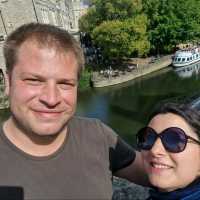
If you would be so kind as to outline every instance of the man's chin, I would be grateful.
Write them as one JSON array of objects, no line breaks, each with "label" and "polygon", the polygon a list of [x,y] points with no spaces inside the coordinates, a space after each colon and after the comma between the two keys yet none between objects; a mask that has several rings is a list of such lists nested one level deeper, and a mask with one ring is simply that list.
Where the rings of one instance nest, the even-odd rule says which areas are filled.
[{"label": "man's chin", "polygon": [[66,132],[67,128],[66,123],[62,122],[64,123],[55,122],[53,123],[38,123],[40,122],[32,124],[32,127],[30,123],[30,127],[32,134],[32,135],[36,135],[42,137],[50,137],[48,136],[54,137],[64,132]]}]

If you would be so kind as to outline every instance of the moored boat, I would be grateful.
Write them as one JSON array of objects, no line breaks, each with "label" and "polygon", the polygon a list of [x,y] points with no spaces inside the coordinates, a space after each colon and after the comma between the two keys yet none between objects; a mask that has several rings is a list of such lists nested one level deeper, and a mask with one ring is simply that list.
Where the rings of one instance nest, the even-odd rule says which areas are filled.
[{"label": "moored boat", "polygon": [[200,61],[200,46],[196,46],[188,48],[187,48],[176,51],[176,52],[172,59],[172,65],[175,67],[181,67],[189,65],[194,63]]}]

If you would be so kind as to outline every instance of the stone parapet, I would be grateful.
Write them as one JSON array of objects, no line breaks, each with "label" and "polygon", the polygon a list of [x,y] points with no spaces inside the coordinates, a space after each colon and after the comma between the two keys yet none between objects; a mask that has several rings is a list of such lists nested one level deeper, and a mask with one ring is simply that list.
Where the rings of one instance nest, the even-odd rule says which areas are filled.
[{"label": "stone parapet", "polygon": [[141,185],[137,185],[128,181],[127,180],[115,177],[113,179],[113,196],[112,200],[144,200],[148,198],[149,194],[149,188],[140,186]]}]

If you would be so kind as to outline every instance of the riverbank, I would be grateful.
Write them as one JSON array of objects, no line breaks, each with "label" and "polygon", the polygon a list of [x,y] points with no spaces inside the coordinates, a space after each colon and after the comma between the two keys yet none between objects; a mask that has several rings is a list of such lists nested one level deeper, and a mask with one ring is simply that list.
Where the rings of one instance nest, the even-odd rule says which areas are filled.
[{"label": "riverbank", "polygon": [[106,75],[99,72],[93,72],[91,79],[92,85],[94,87],[104,87],[118,84],[126,82],[145,75],[159,70],[164,68],[170,65],[172,61],[171,56],[172,55],[167,55],[169,56],[164,56],[151,62],[140,62],[134,69],[127,71],[119,71],[117,75],[118,76],[104,76]]}]

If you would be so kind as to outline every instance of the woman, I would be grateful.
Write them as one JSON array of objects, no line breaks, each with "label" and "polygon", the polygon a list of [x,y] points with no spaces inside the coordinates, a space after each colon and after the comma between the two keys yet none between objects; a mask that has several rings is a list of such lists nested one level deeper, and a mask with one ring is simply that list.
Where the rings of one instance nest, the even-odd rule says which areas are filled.
[{"label": "woman", "polygon": [[156,110],[151,117],[147,127],[142,128],[137,135],[137,144],[140,149],[141,148],[145,171],[147,172],[149,180],[153,188],[150,192],[149,200],[200,200],[200,139],[200,114],[195,110],[186,105],[182,105],[173,103],[165,103]]}]

